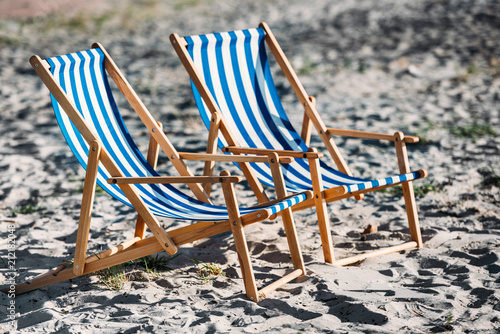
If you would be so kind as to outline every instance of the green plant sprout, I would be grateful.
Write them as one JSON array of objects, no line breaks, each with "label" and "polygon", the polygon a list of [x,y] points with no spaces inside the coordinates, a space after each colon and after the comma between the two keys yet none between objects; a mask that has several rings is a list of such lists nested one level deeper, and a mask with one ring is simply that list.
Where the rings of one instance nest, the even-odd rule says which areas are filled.
[{"label": "green plant sprout", "polygon": [[190,260],[194,262],[195,262],[195,266],[197,269],[197,273],[200,278],[204,281],[204,284],[210,283],[215,280],[215,277],[220,276],[226,277],[226,273],[223,270],[218,263],[214,262],[206,263],[198,260],[192,259]]}]

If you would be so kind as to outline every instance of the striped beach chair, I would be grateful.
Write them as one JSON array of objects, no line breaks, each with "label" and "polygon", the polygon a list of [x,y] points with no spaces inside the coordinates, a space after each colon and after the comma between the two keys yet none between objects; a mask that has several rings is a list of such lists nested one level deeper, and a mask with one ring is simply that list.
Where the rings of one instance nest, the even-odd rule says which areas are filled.
[{"label": "striped beach chair", "polygon": [[[229,160],[223,153],[218,156],[177,152],[164,133],[160,124],[155,121],[103,47],[96,42],[92,49],[42,60],[39,56],[33,56],[29,61],[50,91],[54,111],[61,130],[72,151],[86,171],[73,267],[64,264],[39,277],[16,287],[16,292],[21,293],[162,251],[171,255],[177,253],[177,246],[227,231],[232,231],[241,269],[247,296],[254,301],[295,278],[306,274],[290,208],[312,197],[312,192],[306,191],[288,196],[283,188],[277,195],[278,199],[252,208],[239,208],[234,194],[233,183],[241,181],[242,177],[229,175],[225,170],[220,176],[193,176],[182,159]],[[282,215],[294,269],[278,281],[258,290],[256,284],[243,228],[247,225],[274,217],[278,214]],[[95,188],[97,184],[113,197],[136,210],[138,214],[134,238],[97,255],[87,256],[87,247]],[[151,136],[147,159],[142,155],[129,134],[112,95],[106,71],[116,84],[148,129]],[[167,155],[182,176],[160,176],[155,170],[160,147]],[[222,184],[226,207],[212,204],[201,185],[206,182]],[[270,162],[274,169],[275,183],[284,183],[280,170],[280,159],[277,153],[263,156],[241,157],[241,161]],[[191,221],[189,225],[167,232],[160,225],[156,216]],[[172,186],[176,183],[188,184],[197,198],[191,197]],[[146,225],[153,232],[153,237],[145,238]]]},{"label": "striped beach chair", "polygon": [[[220,33],[183,37],[173,33],[170,39],[177,53],[190,76],[195,100],[204,123],[209,130],[207,152],[214,153],[218,145],[223,152],[238,155],[275,152],[281,156],[290,156],[296,158],[293,162],[283,166],[286,191],[294,193],[313,189],[314,197],[294,208],[298,210],[314,206],[317,212],[324,257],[326,262],[344,265],[359,261],[365,258],[422,246],[422,242],[412,182],[427,175],[425,170],[410,172],[405,143],[418,142],[418,137],[406,136],[401,132],[390,134],[334,129],[325,125],[315,107],[315,99],[307,94],[267,24],[262,22],[258,28]],[[353,196],[360,200],[364,193],[378,190],[402,184],[411,237],[411,242],[372,251],[342,259],[335,260],[328,217],[324,204]],[[333,140],[332,135],[394,141],[400,174],[371,180],[353,176]],[[300,135],[293,127],[282,105],[271,75],[265,46],[266,42],[304,108],[304,121]],[[276,186],[273,182],[268,164],[238,163],[241,169],[260,201],[267,201],[262,185]],[[316,149],[308,147],[313,125],[336,164],[336,169],[317,159],[322,156]],[[211,175],[212,165],[206,164],[205,175]]]}]

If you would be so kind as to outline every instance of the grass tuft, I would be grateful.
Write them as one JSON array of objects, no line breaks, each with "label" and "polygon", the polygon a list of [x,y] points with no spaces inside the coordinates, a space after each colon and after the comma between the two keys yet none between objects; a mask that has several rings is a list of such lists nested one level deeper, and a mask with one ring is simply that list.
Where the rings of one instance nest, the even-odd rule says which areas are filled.
[{"label": "grass tuft", "polygon": [[0,46],[6,46],[15,47],[21,45],[22,42],[20,38],[2,35],[0,35]]},{"label": "grass tuft", "polygon": [[[168,271],[173,270],[168,265],[171,260],[180,255],[178,254],[171,257],[163,257],[158,254],[154,257],[152,256],[148,256],[122,264],[101,270],[96,273],[100,281],[108,290],[117,291],[123,288],[124,283],[135,280],[144,280],[145,277],[150,282],[150,277],[157,278],[161,275],[160,271]],[[136,270],[137,267],[141,267],[145,269],[145,273],[141,270]]]},{"label": "grass tuft", "polygon": [[364,62],[360,62],[358,68],[358,72],[362,74],[364,74],[366,71],[367,67],[365,63]]},{"label": "grass tuft", "polygon": [[220,276],[226,277],[226,274],[218,263],[214,262],[210,262],[208,263],[197,260],[191,259],[191,261],[195,262],[195,266],[197,269],[197,273],[200,278],[204,281],[204,284],[210,283],[215,280],[215,277]]},{"label": "grass tuft", "polygon": [[[452,325],[454,321],[454,317],[453,314],[449,313],[451,314],[446,315],[446,319],[444,325],[438,325],[436,326],[439,331],[440,332],[451,333],[455,332],[453,331],[453,327]],[[436,333],[434,332],[430,332],[434,334]]]},{"label": "grass tuft", "polygon": [[429,140],[428,132],[435,129],[439,127],[439,125],[431,120],[427,119],[425,123],[425,125],[421,125],[416,135],[418,138],[419,136],[419,141],[416,143],[411,145],[420,145],[424,146],[429,144],[433,142],[430,138]]},{"label": "grass tuft", "polygon": [[475,61],[472,61],[468,64],[467,69],[467,74],[472,75],[478,74],[479,72]]},{"label": "grass tuft", "polygon": [[35,212],[39,211],[43,209],[41,206],[36,206],[29,204],[26,205],[12,210],[11,211],[11,215],[24,214],[31,214]]},{"label": "grass tuft", "polygon": [[147,274],[151,274],[154,277],[159,277],[160,275],[158,271],[169,271],[173,269],[169,266],[169,262],[181,254],[177,254],[171,257],[167,257],[161,256],[158,253],[155,257],[151,256],[147,256],[137,260],[138,265],[143,266]]},{"label": "grass tuft", "polygon": [[307,75],[311,73],[314,69],[316,66],[313,62],[309,57],[306,57],[303,65],[299,70],[299,75]]},{"label": "grass tuft", "polygon": [[124,265],[120,263],[120,265],[115,266],[98,271],[97,275],[100,281],[108,290],[115,291],[122,290],[124,283],[130,281],[131,272],[127,272]]},{"label": "grass tuft", "polygon": [[348,57],[344,59],[344,68],[348,69],[350,68],[352,63],[351,58]]},{"label": "grass tuft", "polygon": [[198,6],[200,3],[200,1],[198,0],[179,0],[181,1],[177,1],[174,5],[174,9],[177,11],[180,11]]},{"label": "grass tuft", "polygon": [[458,127],[453,124],[450,129],[451,133],[459,137],[466,138],[473,138],[475,141],[478,137],[487,136],[497,136],[497,133],[489,123],[481,123],[475,118],[472,124],[462,127]]}]

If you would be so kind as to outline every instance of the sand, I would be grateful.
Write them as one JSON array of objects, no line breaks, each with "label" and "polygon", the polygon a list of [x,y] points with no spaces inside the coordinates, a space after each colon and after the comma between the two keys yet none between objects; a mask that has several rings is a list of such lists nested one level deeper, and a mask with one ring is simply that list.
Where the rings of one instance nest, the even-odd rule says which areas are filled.
[{"label": "sand", "polygon": [[[119,291],[109,290],[97,275],[84,276],[12,298],[0,294],[1,332],[68,333],[228,333],[315,333],[498,333],[500,329],[500,208],[500,45],[500,7],[497,1],[353,1],[333,2],[324,0],[255,2],[203,1],[114,1],[100,7],[56,1],[0,1],[0,57],[3,65],[0,69],[0,244],[3,260],[0,264],[0,284],[5,284],[13,272],[8,266],[9,235],[15,235],[15,281],[22,282],[73,257],[84,172],[65,143],[51,109],[48,92],[27,62],[32,53],[45,57],[87,49],[94,41],[101,41],[155,117],[162,122],[169,137],[179,151],[203,152],[207,133],[198,117],[186,74],[167,39],[171,32],[187,35],[247,28],[267,20],[310,95],[317,96],[317,107],[328,126],[389,133],[399,130],[422,138],[419,144],[408,145],[412,170],[427,168],[430,177],[415,183],[424,248],[366,260],[346,268],[324,264],[314,210],[307,210],[294,214],[308,275],[283,287],[256,304],[246,299],[232,236],[227,233],[181,247],[178,255],[155,273],[148,272],[140,262],[125,267],[128,278]],[[367,249],[400,243],[409,237],[402,197],[397,191],[368,194],[363,201],[347,200],[327,205],[338,258]],[[283,275],[290,262],[281,222],[265,222],[247,228],[247,238],[260,285]],[[90,235],[89,254],[132,237],[136,214],[106,194],[97,194]],[[397,173],[394,148],[387,143],[337,138],[337,142],[355,175],[368,178]],[[300,127],[303,110],[274,62],[275,79],[285,106],[296,127]],[[118,100],[124,119],[144,153],[147,149],[147,131],[123,100]],[[197,272],[196,261],[216,263],[226,274],[202,279]],[[257,203],[245,183],[237,186],[239,203],[244,206]],[[165,174],[175,174],[165,155],[160,157],[159,170]],[[378,232],[361,241],[361,233],[369,223],[378,226]],[[15,327],[11,326],[8,306],[15,300]],[[199,175],[203,171],[202,163],[188,164]],[[183,222],[164,220],[163,225],[168,229]],[[233,165],[220,165],[216,168],[239,172]],[[221,191],[214,188],[214,199],[221,202]],[[311,145],[323,149],[317,136]]]}]

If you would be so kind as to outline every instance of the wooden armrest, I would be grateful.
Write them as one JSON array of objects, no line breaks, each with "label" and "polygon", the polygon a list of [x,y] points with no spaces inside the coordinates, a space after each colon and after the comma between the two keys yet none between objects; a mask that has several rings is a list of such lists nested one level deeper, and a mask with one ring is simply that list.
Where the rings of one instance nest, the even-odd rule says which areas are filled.
[{"label": "wooden armrest", "polygon": [[107,180],[107,183],[112,184],[159,184],[182,183],[220,183],[224,182],[237,183],[242,181],[244,177],[238,176],[184,176],[155,176],[151,177],[112,177]]},{"label": "wooden armrest", "polygon": [[[179,155],[182,159],[187,160],[215,161],[241,162],[258,162],[265,163],[269,162],[268,156],[258,155],[248,155],[242,156],[219,154],[201,153],[197,153],[179,152]],[[280,157],[280,163],[290,163],[294,161],[294,157]]]},{"label": "wooden armrest", "polygon": [[[397,132],[394,134],[387,134],[371,132],[363,131],[351,130],[347,130],[335,128],[327,127],[327,131],[332,135],[351,137],[367,139],[372,139],[393,141],[400,137],[396,135],[400,132]],[[419,141],[419,138],[415,136],[403,136],[403,140],[407,143],[415,143]]]},{"label": "wooden armrest", "polygon": [[305,158],[309,159],[314,158],[322,158],[324,154],[315,152],[305,152],[295,151],[281,150],[263,149],[253,148],[249,148],[233,146],[227,146],[222,149],[223,152],[233,153],[248,154],[253,154],[266,155],[272,153],[277,153],[280,157],[281,162],[281,156],[286,156],[296,158]]}]

